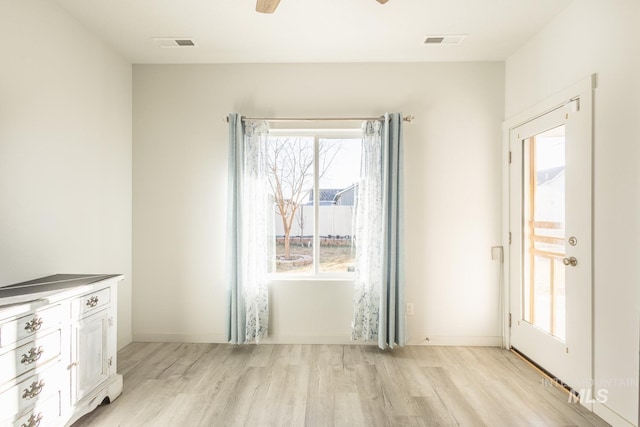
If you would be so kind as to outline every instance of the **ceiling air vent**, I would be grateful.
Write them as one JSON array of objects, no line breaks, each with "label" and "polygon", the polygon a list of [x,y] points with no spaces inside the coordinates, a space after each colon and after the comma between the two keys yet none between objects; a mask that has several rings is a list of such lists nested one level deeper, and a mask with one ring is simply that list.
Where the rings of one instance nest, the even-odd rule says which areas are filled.
[{"label": "ceiling air vent", "polygon": [[460,34],[456,35],[430,35],[425,37],[424,44],[429,46],[440,45],[460,45],[464,40],[468,36],[465,34]]},{"label": "ceiling air vent", "polygon": [[173,48],[192,47],[196,47],[196,44],[193,39],[187,38],[152,38],[156,45],[162,48]]}]

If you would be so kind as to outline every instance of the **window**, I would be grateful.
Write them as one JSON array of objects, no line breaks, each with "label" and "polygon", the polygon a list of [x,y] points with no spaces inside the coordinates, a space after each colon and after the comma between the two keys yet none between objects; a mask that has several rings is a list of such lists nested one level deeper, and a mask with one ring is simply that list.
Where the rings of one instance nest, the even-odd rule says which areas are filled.
[{"label": "window", "polygon": [[[348,132],[277,131],[270,126],[276,122],[300,122],[305,120],[272,119],[244,119],[238,114],[230,114],[228,250],[227,267],[229,328],[227,336],[230,343],[257,342],[266,335],[269,327],[269,281],[295,273],[315,277],[338,275],[353,282],[354,315],[352,325],[352,339],[357,340],[377,340],[381,349],[404,343],[404,316],[399,308],[404,307],[402,161],[402,118],[400,113],[386,113],[383,119],[337,119],[336,122],[360,122],[361,129]],[[351,212],[343,223],[336,220],[339,206]],[[290,261],[287,270],[277,260]],[[275,224],[282,224],[278,233]],[[291,242],[297,233],[298,242]],[[324,125],[331,121],[322,119]]]},{"label": "window", "polygon": [[273,210],[273,250],[271,271],[280,274],[329,275],[348,274],[353,271],[355,252],[353,245],[353,221],[360,169],[361,137],[360,130],[340,131],[283,131],[271,130],[267,150],[267,165]]}]

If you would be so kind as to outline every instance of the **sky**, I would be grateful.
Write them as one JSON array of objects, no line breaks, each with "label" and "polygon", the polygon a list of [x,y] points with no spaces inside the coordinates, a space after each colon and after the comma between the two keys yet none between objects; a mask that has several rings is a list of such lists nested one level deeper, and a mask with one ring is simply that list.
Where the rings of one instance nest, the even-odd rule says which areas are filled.
[{"label": "sky", "polygon": [[339,139],[340,149],[336,156],[331,164],[330,168],[323,177],[320,183],[320,187],[324,189],[335,188],[343,189],[348,187],[356,181],[359,175],[360,169],[360,161],[361,139]]}]

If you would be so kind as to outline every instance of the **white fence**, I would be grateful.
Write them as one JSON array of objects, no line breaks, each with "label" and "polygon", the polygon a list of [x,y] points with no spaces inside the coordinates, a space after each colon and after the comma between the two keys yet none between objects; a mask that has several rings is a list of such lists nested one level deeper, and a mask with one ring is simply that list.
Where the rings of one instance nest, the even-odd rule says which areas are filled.
[{"label": "white fence", "polygon": [[[351,206],[329,205],[331,206],[319,206],[319,236],[352,236],[352,218],[355,207]],[[297,211],[290,235],[293,236],[309,236],[313,235],[314,223],[313,219],[314,213],[314,206],[300,206]],[[284,236],[284,229],[282,219],[279,214],[274,213],[274,223],[276,236]]]}]

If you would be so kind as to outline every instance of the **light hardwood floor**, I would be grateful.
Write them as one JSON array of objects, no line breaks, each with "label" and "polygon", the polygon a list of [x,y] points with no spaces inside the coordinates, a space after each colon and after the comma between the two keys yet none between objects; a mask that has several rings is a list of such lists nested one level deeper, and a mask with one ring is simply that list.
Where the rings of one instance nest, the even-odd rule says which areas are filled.
[{"label": "light hardwood floor", "polygon": [[348,345],[260,345],[236,346],[221,344],[132,343],[119,352],[118,369],[124,376],[124,392],[119,398],[79,420],[74,426],[189,426],[440,426],[608,426],[605,422],[578,404],[568,402],[567,394],[544,382],[540,374],[510,352],[497,348],[412,346],[383,352],[372,346]]}]

